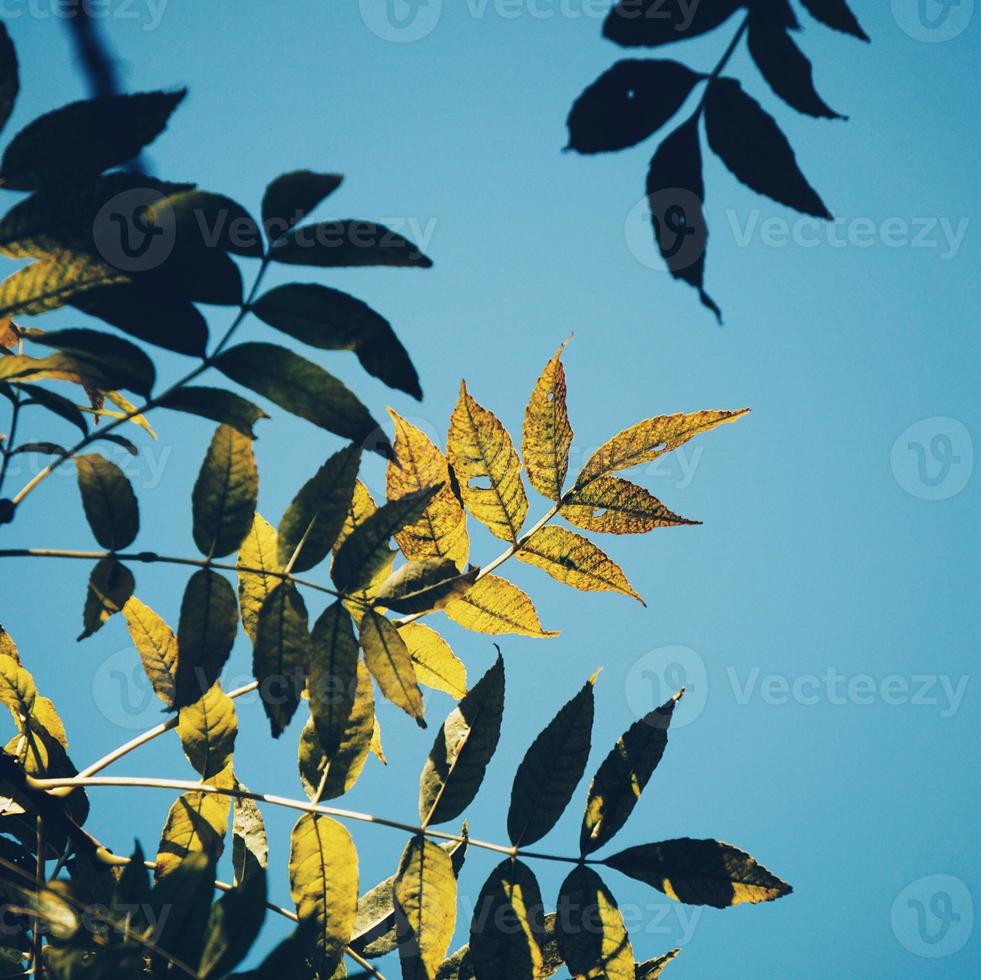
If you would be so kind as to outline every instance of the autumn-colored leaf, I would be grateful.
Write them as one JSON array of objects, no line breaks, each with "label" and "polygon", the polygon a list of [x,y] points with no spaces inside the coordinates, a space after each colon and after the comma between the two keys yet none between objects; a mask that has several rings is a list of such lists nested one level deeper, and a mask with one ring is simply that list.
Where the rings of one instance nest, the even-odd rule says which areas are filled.
[{"label": "autumn-colored leaf", "polygon": [[467,676],[465,664],[455,655],[447,642],[434,630],[420,623],[410,623],[399,628],[399,633],[406,645],[415,667],[417,680],[428,687],[443,691],[459,701],[467,692]]},{"label": "autumn-colored leaf", "polygon": [[407,648],[398,631],[387,618],[372,610],[367,610],[360,624],[359,641],[363,650],[367,667],[376,680],[383,695],[415,719],[420,727],[425,728],[424,707],[413,664]]},{"label": "autumn-colored leaf", "polygon": [[234,704],[216,682],[197,702],[180,709],[177,729],[184,752],[191,764],[205,781],[210,779],[230,766],[238,728]]},{"label": "autumn-colored leaf", "polygon": [[112,557],[106,557],[95,564],[89,578],[83,612],[83,630],[77,640],[83,640],[95,633],[112,616],[121,611],[132,595],[135,588],[135,582],[132,572],[122,563]]},{"label": "autumn-colored leaf", "polygon": [[525,592],[511,582],[494,575],[484,575],[462,597],[449,603],[444,610],[447,616],[459,625],[473,631],[491,635],[516,634],[539,638],[557,636],[559,632],[543,630],[531,599]]},{"label": "autumn-colored leaf", "polygon": [[566,403],[567,387],[564,367],[561,361],[564,344],[547,364],[537,381],[525,411],[522,444],[522,455],[529,480],[534,488],[544,496],[555,501],[560,500],[567,471],[573,432],[570,425]]},{"label": "autumn-colored leaf", "polygon": [[618,534],[643,533],[658,527],[698,524],[673,513],[645,489],[629,481],[615,477],[602,476],[573,491],[560,508],[561,515],[572,524],[586,530]]},{"label": "autumn-colored leaf", "polygon": [[53,254],[18,270],[0,283],[0,317],[37,315],[62,306],[89,290],[128,282],[127,275],[83,253],[63,252]]},{"label": "autumn-colored leaf", "polygon": [[475,582],[479,569],[475,567],[461,575],[454,561],[447,559],[423,559],[408,562],[379,585],[374,597],[378,605],[403,614],[420,614],[444,608],[447,604],[464,595]]},{"label": "autumn-colored leaf", "polygon": [[136,597],[132,595],[121,609],[132,640],[141,659],[144,670],[156,694],[168,709],[174,700],[176,666],[178,658],[177,639],[172,630],[160,616]]},{"label": "autumn-colored leaf", "polygon": [[[222,853],[232,800],[228,795],[193,791],[181,795],[170,808],[161,836],[156,859],[156,872],[159,877],[169,874],[190,855],[198,852],[202,853],[214,864]],[[223,788],[233,788],[234,777],[229,767],[211,778],[208,784]]]},{"label": "autumn-colored leaf", "polygon": [[238,591],[243,627],[254,643],[259,611],[266,598],[283,579],[272,573],[283,572],[277,558],[278,547],[276,530],[260,515],[256,512],[251,530],[241,545],[237,561],[240,568],[238,572]]}]

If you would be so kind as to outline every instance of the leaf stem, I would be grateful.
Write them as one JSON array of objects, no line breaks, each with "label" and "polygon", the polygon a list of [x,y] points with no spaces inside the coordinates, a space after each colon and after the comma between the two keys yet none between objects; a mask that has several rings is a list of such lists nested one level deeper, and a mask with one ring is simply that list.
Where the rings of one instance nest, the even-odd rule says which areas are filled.
[{"label": "leaf stem", "polygon": [[729,43],[720,59],[705,80],[706,84],[692,117],[696,118],[702,113],[709,88],[712,82],[719,77],[733,55],[735,50],[748,28],[751,14],[747,14]]},{"label": "leaf stem", "polygon": [[[10,457],[14,454],[19,416],[22,405],[22,392],[19,385],[13,385],[13,398],[10,427],[7,439],[0,448],[0,454],[2,454],[2,461],[0,461],[0,498],[2,498],[2,490],[8,467]],[[23,345],[21,340],[19,350]]]}]

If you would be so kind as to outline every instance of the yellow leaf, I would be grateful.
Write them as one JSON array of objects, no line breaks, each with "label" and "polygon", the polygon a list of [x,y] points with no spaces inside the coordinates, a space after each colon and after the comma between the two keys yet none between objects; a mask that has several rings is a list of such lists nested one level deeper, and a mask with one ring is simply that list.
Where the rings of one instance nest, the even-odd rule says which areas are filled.
[{"label": "yellow leaf", "polygon": [[381,735],[381,727],[376,715],[373,720],[373,725],[370,746],[370,750],[383,764],[387,765],[388,761],[384,751]]},{"label": "yellow leaf", "polygon": [[365,614],[360,625],[359,641],[363,649],[366,665],[378,683],[383,695],[414,718],[421,728],[425,728],[424,707],[413,664],[406,646],[394,625],[385,617],[369,609]]},{"label": "yellow leaf", "polygon": [[656,527],[699,524],[674,514],[644,488],[622,478],[603,476],[595,479],[571,492],[561,506],[560,513],[567,520],[576,526],[587,530],[619,534],[644,533]]},{"label": "yellow leaf", "polygon": [[118,391],[105,391],[101,393],[114,404],[121,409],[122,416],[112,413],[104,413],[122,417],[129,416],[129,421],[144,429],[152,439],[157,439],[157,435],[143,415],[134,413],[137,407]]},{"label": "yellow leaf", "polygon": [[[348,515],[333,547],[333,551],[335,556],[343,543],[357,527],[361,526],[378,509],[370,493],[361,481],[357,481]],[[379,585],[390,575],[397,552],[386,545],[385,557],[367,587],[358,594],[358,599],[371,600]],[[345,604],[355,621],[359,623],[362,615],[362,606],[355,602],[345,601]]]},{"label": "yellow leaf", "polygon": [[90,575],[83,610],[83,632],[79,635],[78,640],[85,639],[97,631],[114,615],[120,612],[134,592],[135,580],[130,570],[124,565],[113,557],[106,557],[97,562]]},{"label": "yellow leaf", "polygon": [[464,595],[475,582],[480,569],[473,567],[463,574],[452,560],[430,558],[409,561],[385,580],[378,588],[374,597],[377,605],[399,613],[419,615],[444,608],[448,603]]},{"label": "yellow leaf", "polygon": [[277,535],[275,529],[257,512],[250,532],[242,543],[238,556],[238,565],[244,568],[256,569],[256,572],[238,571],[238,592],[243,626],[250,639],[255,642],[259,611],[265,599],[283,579],[271,573],[283,571],[277,560]]},{"label": "yellow leaf", "polygon": [[493,414],[473,400],[462,382],[458,402],[452,414],[447,443],[448,460],[455,472],[465,507],[496,536],[507,541],[516,541],[527,513],[528,503],[521,477],[521,466],[509,435],[501,423]]},{"label": "yellow leaf", "polygon": [[582,536],[558,526],[547,526],[535,533],[515,555],[519,560],[543,569],[558,581],[583,591],[615,591],[635,598],[643,604],[643,599],[633,590],[621,569],[601,550]]},{"label": "yellow leaf", "polygon": [[[202,852],[214,863],[221,854],[231,808],[231,796],[193,791],[181,795],[170,808],[161,836],[156,859],[156,872],[158,877],[166,874],[179,865],[181,861],[191,853]],[[230,766],[209,780],[208,784],[222,788],[232,788],[236,782]]]},{"label": "yellow leaf", "polygon": [[569,451],[573,435],[566,406],[567,384],[561,358],[565,343],[548,363],[537,381],[526,409],[523,428],[522,455],[529,480],[534,488],[544,496],[556,501],[560,499],[568,467]]},{"label": "yellow leaf", "polygon": [[8,707],[15,721],[20,729],[33,710],[37,692],[32,675],[15,659],[3,655],[0,659],[0,702]]},{"label": "yellow leaf", "polygon": [[677,448],[698,434],[745,415],[750,409],[731,411],[710,410],[654,417],[639,422],[614,436],[591,456],[576,481],[576,486],[581,487],[600,476],[652,461],[662,455]]},{"label": "yellow leaf", "polygon": [[160,616],[133,595],[126,602],[122,610],[132,640],[141,658],[144,669],[155,693],[168,708],[172,707],[175,689],[175,674],[178,655],[177,639],[172,630]]},{"label": "yellow leaf", "polygon": [[473,631],[491,635],[514,634],[536,637],[550,637],[559,635],[557,631],[546,631],[542,627],[532,601],[524,591],[505,579],[492,575],[485,575],[460,599],[448,604],[444,610],[448,617],[459,625]]},{"label": "yellow leaf", "polygon": [[80,293],[92,288],[128,282],[127,276],[96,258],[80,252],[61,251],[52,253],[43,259],[19,269],[0,283],[0,317],[23,315],[35,315],[62,306]]},{"label": "yellow leaf", "polygon": [[447,461],[440,451],[425,434],[393,410],[388,409],[395,427],[394,449],[396,461],[389,461],[387,469],[387,497],[392,500],[416,493],[441,483],[443,487],[429,503],[420,519],[406,526],[395,534],[395,539],[406,559],[449,558],[461,569],[465,564],[469,553],[469,541],[463,507],[451,488]]},{"label": "yellow leaf", "polygon": [[407,647],[414,664],[419,682],[431,688],[443,691],[458,700],[466,695],[466,667],[455,655],[447,642],[433,629],[418,623],[413,623],[400,627],[399,632]]},{"label": "yellow leaf", "polygon": [[234,704],[216,682],[198,701],[180,710],[177,730],[184,751],[191,764],[205,780],[212,778],[230,766],[238,728]]},{"label": "yellow leaf", "polygon": [[20,663],[19,653],[11,635],[0,625],[0,656],[8,656],[16,662]]}]

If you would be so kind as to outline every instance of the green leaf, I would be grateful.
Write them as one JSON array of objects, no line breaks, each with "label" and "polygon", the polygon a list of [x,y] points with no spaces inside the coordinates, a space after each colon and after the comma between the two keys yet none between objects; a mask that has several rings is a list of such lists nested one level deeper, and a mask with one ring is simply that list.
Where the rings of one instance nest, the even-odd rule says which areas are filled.
[{"label": "green leaf", "polygon": [[552,829],[566,808],[583,773],[589,755],[594,709],[594,674],[571,700],[566,703],[533,742],[518,768],[514,779],[507,821],[510,842],[516,846],[526,846],[539,840]]},{"label": "green leaf", "polygon": [[432,629],[420,623],[411,623],[399,627],[399,633],[406,645],[413,662],[419,683],[448,694],[457,701],[467,694],[467,674],[465,665],[453,652],[448,643]]},{"label": "green leaf", "polygon": [[538,882],[532,870],[516,858],[508,858],[494,869],[482,888],[476,903],[470,930],[470,953],[476,980],[495,980],[502,977],[520,977],[535,978],[544,975],[544,909]]},{"label": "green leaf", "polygon": [[263,603],[258,616],[253,654],[253,671],[270,725],[273,736],[278,738],[289,723],[298,706],[304,683],[309,652],[309,638],[307,630],[307,612],[302,597],[292,584],[283,582],[275,587]]},{"label": "green leaf", "polygon": [[158,401],[158,406],[177,411],[192,414],[231,426],[245,436],[251,439],[255,438],[253,427],[258,420],[269,418],[268,414],[257,406],[240,396],[226,390],[200,386],[183,386],[164,394]]},{"label": "green leaf", "polygon": [[682,838],[628,848],[606,859],[603,863],[635,879],[649,884],[669,897],[682,903],[723,908],[743,903],[756,903],[775,900],[792,892],[792,887],[774,875],[744,851],[720,841]]},{"label": "green leaf", "polygon": [[78,640],[83,640],[95,633],[111,616],[121,611],[135,589],[135,580],[130,570],[114,558],[109,557],[101,560],[94,566],[89,579],[83,613],[83,632],[79,635]]},{"label": "green leaf", "polygon": [[636,980],[656,980],[661,974],[665,966],[673,960],[681,951],[681,947],[676,947],[668,952],[653,959],[637,964],[636,976]]},{"label": "green leaf", "polygon": [[388,440],[363,404],[339,381],[317,365],[280,346],[264,343],[245,343],[228,349],[214,360],[214,366],[232,380],[268,398],[280,407],[321,427],[389,458],[392,451]]},{"label": "green leaf", "polygon": [[208,559],[223,557],[238,549],[249,533],[253,524],[258,491],[258,474],[251,440],[231,426],[220,425],[213,436],[192,493],[193,537],[198,550]]},{"label": "green leaf", "polygon": [[350,834],[342,824],[328,817],[316,814],[304,814],[292,829],[289,866],[290,888],[300,923],[309,929],[312,942],[313,965],[321,975],[329,977],[339,962],[353,930],[357,911],[358,889],[358,855]]},{"label": "green leaf", "polygon": [[298,756],[298,767],[305,794],[314,802],[342,796],[353,787],[362,771],[371,748],[375,722],[374,699],[370,674],[360,661],[357,665],[355,694],[352,707],[339,743],[333,755],[329,757],[325,754],[315,729],[312,716],[301,731]]},{"label": "green leaf", "polygon": [[19,386],[22,393],[28,397],[22,401],[22,407],[37,405],[46,409],[79,428],[83,435],[88,435],[88,424],[78,407],[70,400],[58,394],[36,385],[21,383]]},{"label": "green leaf", "polygon": [[480,568],[474,567],[464,574],[460,573],[455,562],[450,559],[423,559],[408,562],[386,579],[378,588],[374,597],[377,604],[403,614],[420,614],[443,608],[450,602],[463,596],[474,583]]},{"label": "green leaf", "polygon": [[342,604],[336,601],[326,609],[317,620],[311,633],[307,683],[311,714],[322,752],[329,759],[333,759],[343,738],[350,720],[356,696],[359,648],[351,617]]},{"label": "green leaf", "polygon": [[675,705],[683,690],[671,699],[636,722],[622,735],[597,771],[590,786],[580,837],[580,848],[583,855],[595,851],[606,843],[622,828],[663,755],[668,740],[667,732]]},{"label": "green leaf", "polygon": [[251,531],[242,544],[237,561],[238,566],[256,571],[238,571],[238,592],[243,626],[248,636],[255,642],[259,611],[267,597],[282,580],[276,573],[283,571],[276,558],[277,550],[276,531],[260,514],[256,513]]},{"label": "green leaf", "polygon": [[226,579],[208,567],[194,572],[188,582],[183,595],[178,626],[178,657],[175,681],[175,694],[173,707],[179,709],[196,702],[217,680],[231,651],[237,628],[237,610],[234,592]]},{"label": "green leaf", "polygon": [[557,501],[561,500],[573,434],[569,421],[566,403],[567,387],[564,367],[560,358],[566,344],[563,344],[546,366],[536,383],[525,412],[522,437],[522,455],[529,480],[534,488],[545,497]]},{"label": "green leaf", "polygon": [[430,268],[433,262],[412,242],[384,226],[364,219],[343,219],[291,228],[270,246],[269,258],[286,264],[328,267],[396,266],[401,267]]},{"label": "green leaf", "polygon": [[[185,963],[195,964],[199,961],[204,942],[204,935],[213,894],[215,875],[213,863],[203,854],[192,854],[174,866],[172,870],[158,881],[151,894],[153,921],[159,925],[154,944]],[[162,975],[168,965],[160,958],[156,958],[154,975]]]},{"label": "green leaf", "polygon": [[291,568],[295,572],[301,572],[317,566],[329,553],[342,528],[351,503],[361,457],[361,449],[355,446],[350,446],[331,456],[318,471],[299,491],[285,512],[277,531],[279,564],[285,568],[292,562]]},{"label": "green leaf", "polygon": [[340,185],[343,178],[335,174],[316,173],[309,170],[299,170],[286,173],[274,179],[268,186],[263,197],[261,210],[263,223],[267,236],[271,242],[282,236],[290,228],[297,223]]},{"label": "green leaf", "polygon": [[165,128],[168,118],[186,94],[186,89],[171,93],[157,92],[107,96],[71,103],[33,120],[10,141],[0,164],[0,177],[8,188],[24,190],[100,172],[131,160]]},{"label": "green leaf", "polygon": [[64,305],[86,291],[98,287],[110,286],[127,282],[127,277],[112,267],[81,253],[62,252],[53,254],[18,270],[0,283],[0,317],[37,315]]},{"label": "green leaf", "polygon": [[136,498],[130,483],[119,467],[97,454],[75,456],[79,484],[84,512],[93,534],[100,545],[108,550],[117,551],[128,547],[136,538],[139,528],[139,512]]},{"label": "green leaf", "polygon": [[614,898],[598,875],[590,867],[580,866],[574,869],[564,881],[560,889],[556,930],[559,950],[573,977],[602,977],[608,980],[635,980],[635,960],[623,918]]},{"label": "green leaf", "polygon": [[420,779],[419,812],[422,825],[437,824],[456,818],[474,799],[484,778],[486,767],[498,744],[504,704],[505,685],[503,660],[499,655],[497,661],[451,712],[438,732]]},{"label": "green leaf", "polygon": [[426,980],[435,975],[452,939],[456,921],[456,880],[450,856],[441,848],[424,837],[418,836],[411,839],[403,852],[393,889],[395,901],[400,958],[404,980]]},{"label": "green leaf", "polygon": [[168,709],[172,707],[175,689],[175,678],[178,655],[177,639],[172,630],[158,614],[132,595],[126,602],[122,610],[130,636],[140,656],[144,670],[156,694]]},{"label": "green leaf", "polygon": [[445,611],[448,618],[467,629],[489,635],[516,634],[539,638],[557,637],[558,632],[543,629],[531,599],[525,592],[511,582],[494,575],[485,575],[460,599],[448,604]]},{"label": "green leaf", "polygon": [[370,583],[377,572],[386,566],[391,552],[387,544],[396,532],[419,517],[430,501],[441,488],[437,485],[417,494],[388,502],[365,518],[343,541],[337,550],[331,571],[332,578],[339,591],[350,595]]},{"label": "green leaf", "polygon": [[418,685],[413,664],[405,644],[394,625],[386,618],[369,608],[361,620],[359,638],[367,667],[376,680],[383,695],[415,719],[420,728],[426,727],[422,697]]},{"label": "green leaf", "polygon": [[197,974],[203,978],[224,976],[244,959],[258,936],[266,914],[266,874],[261,868],[257,873],[252,874],[223,895],[212,907],[205,932],[205,943]]},{"label": "green leaf", "polygon": [[626,480],[614,477],[598,477],[581,488],[575,489],[560,508],[561,515],[575,526],[592,531],[618,534],[643,533],[658,527],[699,524],[675,514],[645,489]]},{"label": "green leaf", "polygon": [[5,25],[0,24],[0,130],[5,126],[12,112],[16,98],[19,92],[19,81],[18,64],[15,50],[8,33]]},{"label": "green leaf", "polygon": [[216,682],[197,702],[180,709],[177,729],[183,750],[191,764],[204,780],[208,780],[227,768],[231,763],[238,727],[234,704]]},{"label": "green leaf", "polygon": [[406,392],[420,400],[422,396],[417,373],[406,351],[387,320],[360,300],[341,291],[316,284],[293,283],[274,288],[258,299],[251,307],[256,316],[269,325],[311,346],[327,350],[349,350],[354,352],[365,370],[389,386]]}]

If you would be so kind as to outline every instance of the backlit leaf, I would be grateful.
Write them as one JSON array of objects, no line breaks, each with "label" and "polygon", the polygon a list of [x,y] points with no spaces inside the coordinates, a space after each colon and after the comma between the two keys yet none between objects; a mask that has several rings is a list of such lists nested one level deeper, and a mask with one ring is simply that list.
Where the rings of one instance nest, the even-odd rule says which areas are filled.
[{"label": "backlit leaf", "polygon": [[551,830],[566,808],[583,773],[589,754],[594,708],[594,676],[580,690],[556,715],[535,739],[518,768],[513,783],[507,821],[509,838],[512,845],[523,846],[536,842]]},{"label": "backlit leaf", "polygon": [[271,727],[273,737],[279,737],[290,721],[298,706],[305,678],[309,652],[309,637],[307,629],[307,612],[302,597],[292,584],[283,582],[275,586],[263,603],[258,614],[253,652],[253,673],[259,685],[260,696]]},{"label": "backlit leaf", "polygon": [[280,346],[264,343],[244,343],[226,350],[215,359],[214,366],[232,380],[268,398],[280,407],[325,429],[359,444],[388,458],[392,455],[388,440],[363,404],[339,381],[319,366]]},{"label": "backlit leaf", "polygon": [[120,612],[135,590],[135,581],[131,571],[124,565],[112,557],[101,559],[94,567],[89,578],[83,612],[83,632],[78,636],[79,641],[92,635],[113,615]]},{"label": "backlit leaf", "polygon": [[515,555],[519,560],[543,569],[558,581],[583,591],[613,591],[635,598],[643,604],[643,600],[634,590],[619,567],[600,549],[582,536],[558,526],[547,526],[536,532]]},{"label": "backlit leaf", "polygon": [[561,360],[564,343],[546,366],[536,383],[525,411],[522,444],[522,455],[529,480],[534,488],[545,497],[557,501],[561,498],[568,465],[569,451],[573,435],[569,422],[566,401],[567,388],[564,367]]},{"label": "backlit leaf", "polygon": [[230,766],[238,728],[234,704],[216,682],[197,702],[180,709],[177,729],[184,752],[191,764],[204,780],[210,779]]},{"label": "backlit leaf", "polygon": [[357,910],[358,890],[358,855],[349,831],[337,821],[319,814],[305,814],[298,820],[291,833],[289,872],[291,893],[300,922],[307,927],[312,944],[313,965],[321,975],[329,977],[339,961],[353,930]]},{"label": "backlit leaf", "polygon": [[[170,808],[161,836],[156,859],[156,872],[158,876],[164,876],[171,872],[191,854],[201,852],[213,863],[217,862],[223,850],[223,840],[226,833],[231,805],[231,796],[193,791],[181,795]],[[234,778],[229,768],[209,779],[209,785],[230,789],[234,784]]]},{"label": "backlit leaf", "polygon": [[[268,868],[268,841],[263,818],[260,809],[255,801],[246,797],[235,797],[233,801],[233,865],[235,882],[240,883],[258,868],[264,869]],[[241,790],[247,789],[243,785],[239,784]]]},{"label": "backlit leaf", "polygon": [[126,602],[122,610],[130,636],[141,659],[144,670],[156,694],[168,709],[173,705],[176,668],[178,657],[177,639],[172,630],[160,616],[136,597],[132,595]]},{"label": "backlit leaf", "polygon": [[238,592],[243,626],[247,634],[254,642],[259,611],[266,598],[282,580],[279,576],[269,573],[283,571],[277,560],[278,547],[276,531],[260,514],[256,513],[251,530],[243,542],[238,555],[237,564],[243,569],[252,569],[253,571],[238,570]]},{"label": "backlit leaf", "polygon": [[636,975],[636,980],[654,980],[661,975],[666,965],[672,961],[681,951],[681,947],[676,947],[668,952],[653,959],[637,964]]},{"label": "backlit leaf", "polygon": [[270,258],[281,263],[327,267],[398,266],[405,267],[429,268],[433,263],[415,244],[396,232],[374,222],[362,219],[342,219],[291,228],[270,246]]},{"label": "backlit leaf", "polygon": [[307,683],[311,714],[322,751],[328,759],[333,759],[348,727],[356,695],[359,648],[351,617],[340,602],[334,602],[319,616],[311,632]]},{"label": "backlit leaf", "polygon": [[238,618],[234,591],[226,579],[208,567],[195,572],[188,581],[182,600],[178,628],[178,656],[173,707],[179,709],[197,701],[217,680],[230,653],[235,637]]},{"label": "backlit leaf", "polygon": [[444,610],[447,616],[457,624],[473,631],[491,635],[514,634],[536,637],[551,637],[559,635],[557,631],[546,631],[542,627],[532,601],[526,593],[513,583],[494,575],[485,575],[477,581],[463,597],[448,604]]},{"label": "backlit leaf", "polygon": [[0,624],[0,656],[10,657],[16,663],[20,663],[20,659],[16,644],[8,631],[6,631]]},{"label": "backlit leaf", "polygon": [[9,708],[18,727],[22,729],[33,710],[38,693],[32,676],[15,658],[3,654],[0,658],[0,702]]},{"label": "backlit leaf", "polygon": [[597,771],[590,786],[580,837],[580,849],[583,854],[591,853],[605,844],[622,828],[662,757],[668,740],[667,732],[676,702],[681,697],[680,693],[633,724],[618,740]]},{"label": "backlit leaf", "polygon": [[505,686],[503,660],[499,655],[497,661],[449,714],[438,732],[420,779],[419,814],[422,825],[437,824],[454,819],[462,813],[475,797],[483,780],[486,768],[497,747],[503,713]]},{"label": "backlit leaf", "polygon": [[331,550],[348,514],[361,457],[361,449],[352,446],[344,449],[330,457],[310,480],[299,491],[285,512],[277,530],[278,562],[285,568],[294,556],[292,571],[302,572],[319,564]]},{"label": "backlit leaf", "polygon": [[620,534],[643,533],[658,527],[699,524],[699,522],[685,519],[673,513],[644,488],[621,478],[604,476],[596,478],[574,491],[562,506],[560,512],[565,519],[576,526],[590,531]]},{"label": "backlit leaf", "polygon": [[564,881],[560,889],[556,927],[559,950],[573,978],[601,977],[607,980],[635,980],[635,959],[622,915],[614,898],[598,875],[590,867],[580,866],[574,869]]},{"label": "backlit leaf", "polygon": [[244,435],[251,439],[255,438],[253,427],[257,421],[269,417],[262,409],[238,395],[221,389],[199,386],[182,386],[167,393],[158,400],[159,406],[176,411],[192,414],[231,426]]},{"label": "backlit leaf", "polygon": [[222,557],[238,549],[252,528],[258,491],[258,475],[251,439],[232,427],[222,424],[216,429],[192,492],[193,534],[197,549],[208,559]]},{"label": "backlit leaf", "polygon": [[63,306],[87,290],[128,282],[126,276],[110,266],[82,253],[57,253],[19,269],[0,283],[0,317],[35,315]]},{"label": "backlit leaf", "polygon": [[721,78],[709,83],[705,106],[705,124],[709,145],[736,178],[754,190],[801,212],[832,221],[831,213],[800,171],[793,149],[773,118],[747,93],[735,79]]},{"label": "backlit leaf", "polygon": [[429,687],[443,691],[459,701],[467,693],[466,666],[455,655],[447,642],[432,629],[420,623],[410,623],[399,628],[399,633],[406,644],[415,667],[418,682]]},{"label": "backlit leaf", "polygon": [[299,170],[286,173],[274,179],[267,187],[263,197],[261,209],[263,224],[269,240],[273,242],[299,221],[340,185],[343,178],[335,174],[316,173],[308,170]]},{"label": "backlit leaf", "polygon": [[293,283],[274,288],[255,301],[251,310],[264,322],[304,343],[324,350],[348,350],[354,352],[364,369],[391,387],[405,391],[420,400],[422,396],[417,374],[408,354],[387,320],[363,302],[348,294],[322,285]]},{"label": "backlit leaf", "polygon": [[598,477],[652,461],[682,445],[695,436],[747,414],[748,408],[731,411],[710,410],[654,417],[642,421],[620,432],[609,440],[590,457],[576,481],[577,488],[581,488]]},{"label": "backlit leaf", "polygon": [[413,495],[390,501],[368,515],[344,538],[336,551],[331,573],[334,583],[340,591],[350,595],[370,583],[383,567],[387,565],[391,553],[388,544],[393,535],[420,517],[440,487],[434,486]]},{"label": "backlit leaf", "polygon": [[467,560],[469,547],[465,512],[451,485],[448,465],[442,453],[422,431],[393,410],[389,409],[395,430],[394,452],[395,460],[389,462],[387,469],[387,495],[390,501],[412,495],[438,484],[443,486],[429,503],[419,518],[396,533],[395,539],[407,559],[450,558],[462,569]]},{"label": "backlit leaf", "polygon": [[472,399],[463,382],[458,402],[452,413],[447,443],[448,461],[455,471],[465,507],[496,536],[507,541],[516,541],[529,508],[521,476],[521,466],[507,431],[495,416]]},{"label": "backlit leaf", "polygon": [[708,32],[719,26],[744,4],[744,0],[705,0],[688,5],[665,5],[663,0],[620,0],[608,14],[603,26],[603,36],[621,46],[656,46],[681,40]]},{"label": "backlit leaf", "polygon": [[704,76],[677,62],[669,60],[629,59],[618,61],[582,92],[573,105],[567,121],[569,132],[569,148],[581,153],[593,153],[618,150],[637,144],[654,133],[681,108],[697,82]]},{"label": "backlit leaf", "polygon": [[454,932],[456,920],[456,880],[450,856],[441,848],[424,837],[418,836],[411,839],[404,850],[396,877],[394,889],[400,956],[404,980],[428,980],[435,975],[447,951]]},{"label": "backlit leaf", "polygon": [[869,38],[844,0],[801,0],[803,7],[816,19],[834,29],[851,35],[861,40],[869,41]]},{"label": "backlit leaf", "polygon": [[503,977],[537,978],[544,975],[543,941],[544,937],[544,908],[537,880],[529,867],[514,857],[500,863],[493,871],[481,889],[471,923],[469,947],[476,980],[496,980]]},{"label": "backlit leaf", "polygon": [[184,97],[185,89],[173,93],[155,92],[106,96],[71,103],[35,119],[17,134],[7,146],[0,164],[0,177],[8,188],[22,190],[98,172],[131,160],[165,128],[168,118]]},{"label": "backlit leaf", "polygon": [[424,559],[406,563],[381,584],[375,594],[375,600],[379,605],[403,614],[419,614],[440,609],[450,602],[466,593],[473,584],[479,571],[476,567],[461,575],[454,561],[447,559]]},{"label": "backlit leaf", "polygon": [[139,531],[139,514],[137,501],[130,482],[119,467],[98,454],[88,454],[75,457],[83,508],[90,527],[98,543],[108,550],[116,551],[130,546]]},{"label": "backlit leaf", "polygon": [[731,845],[719,841],[682,838],[628,848],[606,859],[603,863],[631,877],[649,884],[669,897],[684,903],[722,908],[743,903],[756,903],[774,900],[790,893],[793,889],[758,863],[747,853]]},{"label": "backlit leaf", "polygon": [[387,618],[369,609],[361,620],[359,641],[364,653],[366,665],[378,684],[383,695],[415,719],[420,728],[425,728],[424,707],[413,664],[407,648],[398,631]]}]

